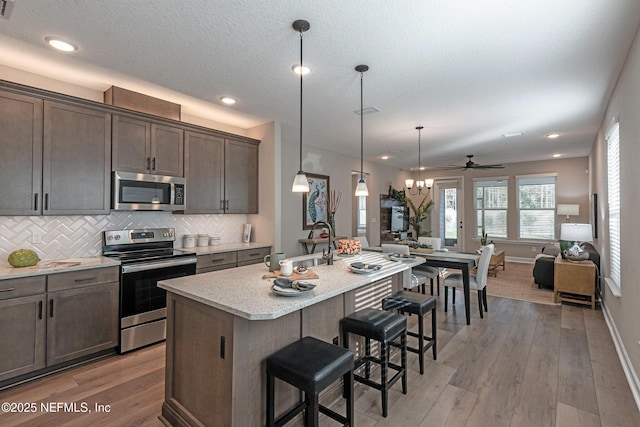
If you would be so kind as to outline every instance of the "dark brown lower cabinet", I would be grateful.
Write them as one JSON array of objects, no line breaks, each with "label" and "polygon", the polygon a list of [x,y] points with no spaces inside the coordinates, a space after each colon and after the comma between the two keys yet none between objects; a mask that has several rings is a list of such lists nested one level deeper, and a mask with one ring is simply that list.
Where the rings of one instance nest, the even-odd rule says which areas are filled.
[{"label": "dark brown lower cabinet", "polygon": [[119,326],[119,267],[109,267],[0,281],[0,336],[3,340],[0,346],[0,383],[10,383],[11,379],[40,371],[77,359],[117,347]]}]

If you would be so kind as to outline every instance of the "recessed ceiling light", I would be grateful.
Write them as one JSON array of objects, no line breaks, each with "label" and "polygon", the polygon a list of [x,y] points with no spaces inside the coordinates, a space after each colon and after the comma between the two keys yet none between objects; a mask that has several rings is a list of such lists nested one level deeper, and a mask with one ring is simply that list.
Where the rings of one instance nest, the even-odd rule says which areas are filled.
[{"label": "recessed ceiling light", "polygon": [[[297,65],[293,65],[291,68],[293,72],[299,75],[300,73],[300,66],[296,64]],[[306,75],[310,73],[310,69],[308,67],[304,66],[302,66],[302,75]]]},{"label": "recessed ceiling light", "polygon": [[389,156],[388,155],[385,155],[381,156],[382,161],[383,160],[385,160],[389,159]]},{"label": "recessed ceiling light", "polygon": [[554,153],[552,156],[552,157],[557,158],[561,157],[562,155],[559,153]]},{"label": "recessed ceiling light", "polygon": [[546,137],[550,139],[555,139],[559,137],[561,135],[558,133],[549,133],[551,134],[547,134]]},{"label": "recessed ceiling light", "polygon": [[237,102],[234,98],[226,96],[222,96],[224,97],[220,97],[221,102],[225,103],[223,104],[231,105],[235,104]]},{"label": "recessed ceiling light", "polygon": [[521,136],[524,134],[521,132],[510,132],[512,133],[507,133],[503,134],[503,137],[507,138],[519,136]]},{"label": "recessed ceiling light", "polygon": [[70,52],[78,50],[78,46],[71,42],[63,40],[58,37],[50,36],[46,36],[45,40],[49,45],[59,50],[66,52]]}]

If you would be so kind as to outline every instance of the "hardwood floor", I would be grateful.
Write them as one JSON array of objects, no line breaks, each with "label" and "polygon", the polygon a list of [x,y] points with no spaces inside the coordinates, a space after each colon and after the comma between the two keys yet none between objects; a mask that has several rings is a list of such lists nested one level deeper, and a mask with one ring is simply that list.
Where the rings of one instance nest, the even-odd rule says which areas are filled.
[{"label": "hardwood floor", "polygon": [[[403,396],[398,383],[390,392],[389,417],[381,417],[380,393],[360,385],[356,389],[356,427],[402,426],[406,427],[421,426],[635,426],[640,425],[640,416],[625,378],[601,311],[566,305],[550,306],[492,297],[488,298],[489,310],[484,319],[479,319],[475,295],[472,295],[472,323],[466,327],[462,298],[459,294],[458,303],[445,314],[441,305],[438,310],[438,360],[434,362],[427,351],[425,374],[419,375],[416,355],[410,353],[409,393]],[[36,403],[37,409],[31,413],[0,413],[0,426],[162,426],[158,419],[164,394],[164,343],[119,356],[110,357],[0,392],[0,402]],[[47,413],[41,410],[40,403],[52,405],[57,402],[66,403],[87,403],[90,413],[68,412]],[[95,404],[109,405],[109,412],[95,412]],[[414,315],[409,320],[412,325],[416,320]]]}]

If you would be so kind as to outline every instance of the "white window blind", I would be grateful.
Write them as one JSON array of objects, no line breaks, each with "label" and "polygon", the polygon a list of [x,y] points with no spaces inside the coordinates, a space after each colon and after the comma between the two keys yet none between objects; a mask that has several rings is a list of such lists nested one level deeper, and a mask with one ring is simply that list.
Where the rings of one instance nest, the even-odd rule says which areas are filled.
[{"label": "white window blind", "polygon": [[516,177],[518,194],[518,239],[543,240],[550,240],[555,239],[555,210],[556,200],[555,195],[556,179],[556,175],[540,175],[536,176],[524,176]]},{"label": "white window blind", "polygon": [[476,237],[481,237],[483,228],[489,238],[507,238],[508,183],[508,179],[493,179],[491,180],[478,180],[474,181],[476,218]]},{"label": "white window blind", "polygon": [[610,127],[606,134],[607,146],[607,173],[608,205],[609,227],[609,277],[619,289],[621,284],[620,275],[620,215],[620,163],[619,140],[619,124],[616,120]]}]

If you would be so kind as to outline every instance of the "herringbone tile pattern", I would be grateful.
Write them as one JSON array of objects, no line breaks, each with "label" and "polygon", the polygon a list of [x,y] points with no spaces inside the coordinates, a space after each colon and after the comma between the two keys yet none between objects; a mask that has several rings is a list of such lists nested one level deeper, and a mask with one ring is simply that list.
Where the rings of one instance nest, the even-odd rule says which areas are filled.
[{"label": "herringbone tile pattern", "polygon": [[[115,229],[172,227],[176,229],[176,247],[181,247],[181,235],[202,233],[221,237],[221,243],[241,242],[242,226],[247,220],[246,215],[179,215],[166,212],[115,212],[109,215],[83,216],[8,216],[0,217],[0,265],[5,265],[9,253],[18,248],[34,249],[43,260],[50,260],[100,255],[102,246],[102,231]],[[34,237],[40,237],[41,243],[34,243]]]}]

